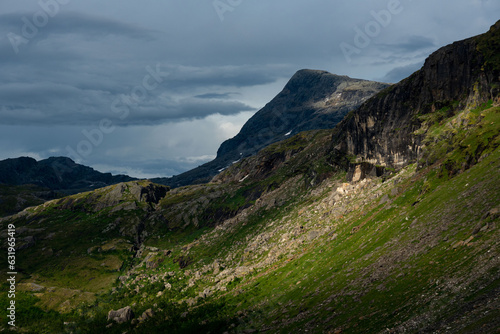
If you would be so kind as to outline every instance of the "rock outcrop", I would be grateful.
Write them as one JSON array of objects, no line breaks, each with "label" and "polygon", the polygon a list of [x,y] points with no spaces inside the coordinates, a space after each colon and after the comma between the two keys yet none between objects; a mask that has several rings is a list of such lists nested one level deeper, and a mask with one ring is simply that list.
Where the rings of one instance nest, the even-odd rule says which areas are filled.
[{"label": "rock outcrop", "polygon": [[352,112],[339,124],[333,137],[333,144],[335,149],[348,155],[355,156],[358,162],[363,162],[395,168],[400,168],[420,157],[423,136],[416,133],[422,124],[422,116],[439,111],[452,114],[455,109],[473,108],[497,97],[500,85],[500,68],[497,57],[500,52],[499,34],[500,21],[486,34],[454,43],[438,50],[428,57],[423,67],[408,78],[382,91]]},{"label": "rock outcrop", "polygon": [[155,184],[148,181],[130,181],[132,182],[122,183],[97,190],[85,196],[76,197],[69,197],[59,200],[60,209],[82,210],[92,212],[98,212],[107,208],[112,208],[113,213],[120,210],[125,211],[134,210],[140,208],[147,209],[158,203],[167,193],[170,189],[166,186]]},{"label": "rock outcrop", "polygon": [[124,323],[130,321],[134,318],[134,313],[131,307],[129,306],[116,310],[112,310],[108,312],[108,321],[113,321],[119,324]]}]

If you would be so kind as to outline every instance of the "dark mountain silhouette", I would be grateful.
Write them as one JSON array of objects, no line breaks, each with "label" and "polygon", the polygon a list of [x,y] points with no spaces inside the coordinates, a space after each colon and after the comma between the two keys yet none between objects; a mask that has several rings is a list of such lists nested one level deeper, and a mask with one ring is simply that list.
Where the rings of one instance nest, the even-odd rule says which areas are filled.
[{"label": "dark mountain silhouette", "polygon": [[137,179],[124,175],[118,175],[114,176],[110,173],[101,173],[89,167],[78,164],[66,157],[53,157],[40,161],[27,157],[20,157],[22,158],[8,159],[0,161],[0,184],[7,185],[24,185],[31,184],[47,188],[54,191],[69,194],[92,190],[121,182],[133,181]]}]

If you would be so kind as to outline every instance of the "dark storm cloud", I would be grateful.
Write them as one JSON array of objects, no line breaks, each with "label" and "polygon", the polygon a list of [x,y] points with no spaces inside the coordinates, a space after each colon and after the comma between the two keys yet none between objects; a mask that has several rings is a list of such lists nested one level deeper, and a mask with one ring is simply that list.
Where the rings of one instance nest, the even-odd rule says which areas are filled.
[{"label": "dark storm cloud", "polygon": [[[89,37],[95,37],[113,35],[120,35],[135,39],[152,39],[156,32],[152,30],[143,28],[112,19],[75,12],[63,12],[48,19],[46,24],[42,27],[37,27],[38,32],[37,35],[46,37],[52,34],[80,34]],[[26,20],[34,25],[33,16],[34,12],[16,12],[14,13],[0,14],[0,26],[2,29],[23,36],[23,27],[27,25]]]},{"label": "dark storm cloud", "polygon": [[133,101],[131,96],[124,95],[115,99],[116,104],[111,104],[108,93],[100,91],[81,90],[69,87],[61,87],[39,84],[20,87],[0,87],[0,99],[2,103],[0,109],[1,123],[7,125],[90,125],[98,123],[102,119],[109,119],[117,126],[145,125],[156,125],[166,122],[204,118],[212,114],[228,115],[237,114],[244,111],[251,111],[255,109],[239,101],[211,100],[192,98],[186,98],[178,101],[159,95],[152,95],[138,101]]},{"label": "dark storm cloud", "polygon": [[[128,108],[129,112],[127,117],[121,121],[119,114],[109,114],[109,119],[114,119],[116,124],[125,126],[136,125],[155,125],[167,122],[171,122],[185,120],[201,119],[213,114],[228,115],[232,115],[247,111],[252,111],[256,109],[237,101],[207,100],[192,98],[188,98],[177,101],[167,101],[161,98],[145,102],[136,107],[132,106]],[[126,107],[123,103],[121,107]]]},{"label": "dark storm cloud", "polygon": [[[151,124],[203,118],[213,114],[230,115],[255,109],[237,100],[230,100],[229,94],[211,95],[217,99],[207,101],[207,97],[222,87],[243,88],[271,83],[290,71],[290,66],[278,64],[264,65],[182,65],[166,62],[159,63],[157,59],[168,58],[170,50],[155,50],[155,45],[163,43],[153,38],[160,35],[152,29],[147,29],[115,20],[86,14],[63,12],[56,16],[27,43],[18,45],[19,53],[15,53],[8,37],[0,40],[0,68],[4,76],[0,79],[0,123],[9,125],[44,124],[91,125],[103,118],[115,119],[114,124],[120,126]],[[22,34],[23,18],[29,18],[30,13],[0,14],[0,27],[7,35],[13,31]],[[148,87],[154,85],[154,89],[144,90],[145,81]],[[119,110],[126,110],[125,118]],[[141,93],[138,99],[136,93]]]},{"label": "dark storm cloud", "polygon": [[381,48],[389,50],[394,53],[409,53],[420,52],[423,50],[436,49],[436,42],[431,38],[423,36],[412,35],[405,38],[396,43],[382,44],[377,45]]},{"label": "dark storm cloud", "polygon": [[192,98],[194,99],[188,99],[180,103],[180,112],[179,118],[186,114],[188,119],[195,118],[203,118],[208,115],[217,114],[226,115],[230,115],[241,112],[246,111],[253,111],[256,109],[237,101],[224,101],[210,100],[208,101],[200,99]]},{"label": "dark storm cloud", "polygon": [[168,75],[167,80],[175,87],[212,86],[228,86],[241,87],[261,85],[271,83],[281,76],[285,73],[291,71],[291,65],[284,65],[278,64],[276,65],[266,65],[212,66],[199,67],[189,66],[180,66],[176,65],[170,66],[165,66],[165,70]]},{"label": "dark storm cloud", "polygon": [[227,99],[231,97],[233,95],[238,94],[240,93],[206,93],[204,94],[196,95],[195,98],[208,99]]},{"label": "dark storm cloud", "polygon": [[[366,49],[359,57],[359,60],[376,68],[377,67],[391,64],[395,71],[401,72],[401,68],[411,68],[408,63],[414,64],[421,63],[431,53],[439,48],[436,43],[432,38],[428,37],[413,35],[414,36],[403,37],[396,42],[386,43],[374,43],[371,47]],[[394,75],[391,79],[395,79]]]},{"label": "dark storm cloud", "polygon": [[[238,67],[188,67],[157,64],[137,73],[135,77],[116,74],[114,79],[107,79],[108,74],[113,78],[113,72],[98,74],[99,68],[95,68],[92,73],[86,73],[84,68],[74,68],[75,72],[68,74],[60,71],[59,65],[55,66],[46,63],[42,70],[32,73],[21,67],[13,71],[7,70],[4,80],[9,82],[0,85],[0,109],[1,123],[13,125],[41,124],[58,124],[77,125],[94,124],[103,118],[115,119],[115,125],[124,126],[147,124],[156,124],[181,120],[202,118],[213,114],[230,115],[255,109],[237,100],[228,100],[232,93],[212,94],[212,99],[206,99],[210,95],[190,97],[191,92],[221,86],[242,87],[273,82],[272,76],[280,70],[269,66],[260,66],[252,69],[246,66]],[[148,85],[154,84],[153,89],[144,89],[145,79]],[[156,75],[159,82],[155,82],[152,74]],[[172,94],[180,96],[174,98]]]}]

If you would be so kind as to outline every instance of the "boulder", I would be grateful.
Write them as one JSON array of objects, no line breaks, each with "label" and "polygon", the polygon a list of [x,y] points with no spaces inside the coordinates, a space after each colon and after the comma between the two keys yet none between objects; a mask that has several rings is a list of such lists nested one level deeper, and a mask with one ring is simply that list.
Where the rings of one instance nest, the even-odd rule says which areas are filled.
[{"label": "boulder", "polygon": [[21,250],[34,246],[36,242],[36,238],[33,236],[27,236],[22,239],[22,244],[21,242],[19,247],[18,245],[18,250]]},{"label": "boulder", "polygon": [[317,230],[312,230],[314,231],[310,231],[307,236],[308,241],[311,241],[315,239],[321,235],[322,233],[321,231]]},{"label": "boulder", "polygon": [[108,321],[114,321],[119,324],[127,322],[133,319],[134,317],[134,313],[130,306],[128,306],[117,310],[113,310],[109,311],[108,316]]},{"label": "boulder", "polygon": [[391,204],[391,201],[388,195],[386,194],[380,199],[379,204],[380,205],[384,204],[386,203]]}]

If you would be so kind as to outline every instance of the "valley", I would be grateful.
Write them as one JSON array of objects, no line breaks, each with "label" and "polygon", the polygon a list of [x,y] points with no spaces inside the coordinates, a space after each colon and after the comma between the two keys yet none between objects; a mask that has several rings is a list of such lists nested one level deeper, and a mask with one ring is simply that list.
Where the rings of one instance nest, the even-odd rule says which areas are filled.
[{"label": "valley", "polygon": [[[333,128],[304,129],[279,141],[273,141],[235,162],[205,183],[171,187],[146,180],[132,180],[47,201],[0,220],[1,232],[6,235],[9,225],[16,226],[17,331],[12,331],[4,316],[0,323],[4,332],[47,333],[320,333],[497,333],[500,326],[500,231],[500,85],[500,21],[485,34],[449,45],[430,55],[421,70],[397,84],[385,87],[347,112],[345,117]],[[7,278],[3,271],[2,306],[9,303]],[[1,252],[8,254],[5,241]]]}]

